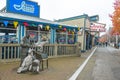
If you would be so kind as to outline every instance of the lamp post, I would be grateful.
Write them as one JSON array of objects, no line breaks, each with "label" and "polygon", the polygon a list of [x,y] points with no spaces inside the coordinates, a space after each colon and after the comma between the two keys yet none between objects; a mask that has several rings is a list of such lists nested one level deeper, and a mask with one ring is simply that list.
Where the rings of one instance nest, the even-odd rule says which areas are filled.
[{"label": "lamp post", "polygon": [[116,46],[118,43],[118,34],[116,32]]}]

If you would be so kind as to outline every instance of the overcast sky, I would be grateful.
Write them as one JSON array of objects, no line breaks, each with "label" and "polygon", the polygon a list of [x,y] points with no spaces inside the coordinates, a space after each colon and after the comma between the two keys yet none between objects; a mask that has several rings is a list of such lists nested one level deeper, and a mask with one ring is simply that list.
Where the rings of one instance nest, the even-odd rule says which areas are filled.
[{"label": "overcast sky", "polygon": [[[99,21],[100,23],[104,23],[108,25],[105,27],[109,28],[107,27],[109,26],[113,23],[110,20],[109,16],[108,15],[113,13],[114,10],[113,5],[114,0],[31,0],[37,2],[38,2],[38,3],[40,6],[40,17],[45,19],[52,20],[57,19],[61,19],[71,17],[80,15],[84,14],[88,14],[90,16],[95,15],[99,15],[100,20]],[[0,9],[6,5],[6,0],[0,0]]]}]

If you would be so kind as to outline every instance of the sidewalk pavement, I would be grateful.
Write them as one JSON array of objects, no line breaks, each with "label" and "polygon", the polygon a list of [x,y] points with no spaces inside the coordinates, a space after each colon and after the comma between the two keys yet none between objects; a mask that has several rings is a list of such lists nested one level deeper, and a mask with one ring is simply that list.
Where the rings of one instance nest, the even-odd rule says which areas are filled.
[{"label": "sidewalk pavement", "polygon": [[120,50],[109,46],[107,47],[98,47],[94,54],[88,62],[88,63],[83,70],[79,75],[76,80],[120,80]]},{"label": "sidewalk pavement", "polygon": [[48,69],[44,69],[44,71],[40,71],[40,73],[38,74],[34,74],[30,72],[23,73],[21,74],[17,74],[17,72],[16,72],[18,68],[20,63],[19,62],[5,63],[0,63],[0,80],[68,80],[78,68],[85,60],[90,54],[91,53],[93,49],[91,50],[90,50],[86,52],[81,54],[81,57],[79,56],[63,57],[51,58],[47,61],[49,61],[49,64]]}]

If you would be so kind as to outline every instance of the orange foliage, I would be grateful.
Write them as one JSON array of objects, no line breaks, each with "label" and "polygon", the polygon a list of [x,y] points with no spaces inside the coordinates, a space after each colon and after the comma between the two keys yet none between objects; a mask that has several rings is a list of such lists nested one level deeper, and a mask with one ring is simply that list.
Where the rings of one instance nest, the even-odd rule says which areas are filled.
[{"label": "orange foliage", "polygon": [[109,15],[112,19],[113,29],[112,30],[112,34],[120,34],[120,0],[115,0],[114,6],[114,10],[115,10],[113,13],[113,15]]},{"label": "orange foliage", "polygon": [[106,42],[107,40],[106,34],[104,35],[99,38],[99,42]]}]

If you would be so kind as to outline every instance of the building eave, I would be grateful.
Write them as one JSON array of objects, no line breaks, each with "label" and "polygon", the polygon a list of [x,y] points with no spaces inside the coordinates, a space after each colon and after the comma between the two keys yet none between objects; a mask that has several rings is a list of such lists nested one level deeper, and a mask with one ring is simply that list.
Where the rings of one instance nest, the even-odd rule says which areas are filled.
[{"label": "building eave", "polygon": [[60,25],[70,27],[76,27],[74,26],[68,25],[57,22],[52,21],[40,18],[36,17],[28,16],[19,14],[11,13],[0,12],[0,18],[4,20],[15,20],[21,22],[25,22],[25,21],[30,23],[41,24],[39,23],[45,24],[56,25]]}]

